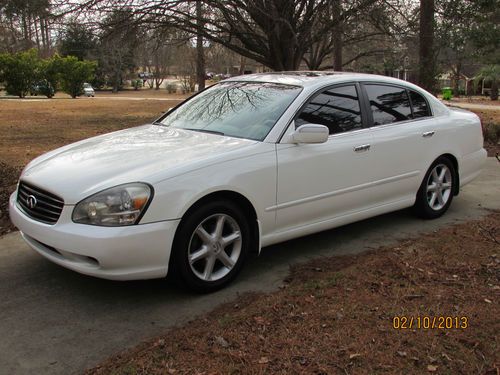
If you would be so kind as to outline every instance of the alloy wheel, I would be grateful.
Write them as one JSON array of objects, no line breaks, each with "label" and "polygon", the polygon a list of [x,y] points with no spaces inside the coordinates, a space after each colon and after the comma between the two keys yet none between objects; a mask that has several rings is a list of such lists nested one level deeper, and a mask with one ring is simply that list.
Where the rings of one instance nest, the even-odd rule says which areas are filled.
[{"label": "alloy wheel", "polygon": [[427,201],[430,208],[436,211],[441,210],[449,200],[452,193],[452,175],[450,170],[445,164],[439,164],[434,167],[427,180],[426,191]]},{"label": "alloy wheel", "polygon": [[204,281],[216,281],[221,279],[227,275],[235,266],[240,256],[242,247],[242,241],[241,230],[235,219],[226,214],[219,213],[210,216],[204,219],[196,228],[190,238],[188,250],[188,262],[193,273],[200,279]]}]

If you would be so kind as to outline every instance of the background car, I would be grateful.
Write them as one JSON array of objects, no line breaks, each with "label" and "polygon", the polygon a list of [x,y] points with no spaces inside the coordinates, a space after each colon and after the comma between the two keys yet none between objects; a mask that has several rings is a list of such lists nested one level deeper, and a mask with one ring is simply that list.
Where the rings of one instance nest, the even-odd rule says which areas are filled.
[{"label": "background car", "polygon": [[90,83],[84,83],[83,86],[83,95],[87,96],[88,97],[93,97],[95,96],[95,92],[94,89]]},{"label": "background car", "polygon": [[431,219],[443,215],[461,188],[479,174],[486,157],[480,121],[477,116],[467,111],[448,108],[430,94],[410,83],[381,76],[346,73],[290,72],[259,74],[230,78],[209,88],[174,108],[152,124],[99,136],[57,149],[35,159],[23,170],[17,191],[10,198],[10,217],[31,247],[51,261],[84,274],[119,280],[155,278],[173,274],[191,288],[200,291],[213,291],[229,283],[240,271],[249,253],[258,253],[262,247],[411,206],[420,217]]}]

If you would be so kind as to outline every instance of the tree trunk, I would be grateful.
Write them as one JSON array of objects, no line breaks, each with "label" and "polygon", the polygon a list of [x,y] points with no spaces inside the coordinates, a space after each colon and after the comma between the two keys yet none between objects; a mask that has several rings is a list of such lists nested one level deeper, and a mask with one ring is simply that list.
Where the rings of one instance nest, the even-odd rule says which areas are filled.
[{"label": "tree trunk", "polygon": [[342,71],[343,69],[343,65],[342,44],[342,35],[339,31],[335,31],[334,38],[334,47],[333,60],[334,58],[333,65],[334,71]]},{"label": "tree trunk", "polygon": [[245,71],[246,59],[244,56],[240,56],[240,61],[239,74],[242,75],[243,75]]},{"label": "tree trunk", "polygon": [[37,49],[40,53],[41,47],[41,45],[39,36],[38,23],[35,17],[33,20],[33,21],[35,33],[35,39],[37,47]]},{"label": "tree trunk", "polygon": [[455,97],[459,97],[460,95],[460,89],[459,85],[461,70],[461,64],[459,61],[456,66],[454,83],[453,92],[453,93]]},{"label": "tree trunk", "polygon": [[45,37],[46,36],[45,29],[45,21],[43,17],[40,17],[40,31],[42,43],[42,47],[44,51],[47,51],[47,43]]},{"label": "tree trunk", "polygon": [[490,93],[490,99],[493,100],[498,100],[499,94],[498,85],[498,81],[495,79],[492,80],[492,81]]},{"label": "tree trunk", "polygon": [[340,0],[336,0],[333,5],[333,17],[337,19],[337,23],[333,30],[333,63],[333,67],[334,71],[343,71],[343,56],[342,52],[343,46],[342,40],[343,34],[343,27],[341,17],[341,12],[342,12]]},{"label": "tree trunk", "polygon": [[421,87],[431,92],[436,92],[436,66],[434,56],[434,13],[435,11],[434,0],[420,0],[420,18],[419,41],[419,78],[418,80]]},{"label": "tree trunk", "polygon": [[197,77],[198,91],[204,90],[205,86],[205,78],[206,74],[205,69],[205,60],[203,42],[203,28],[204,26],[202,10],[202,1],[198,0],[196,2],[197,31],[196,50],[197,59],[196,57],[196,75]]}]

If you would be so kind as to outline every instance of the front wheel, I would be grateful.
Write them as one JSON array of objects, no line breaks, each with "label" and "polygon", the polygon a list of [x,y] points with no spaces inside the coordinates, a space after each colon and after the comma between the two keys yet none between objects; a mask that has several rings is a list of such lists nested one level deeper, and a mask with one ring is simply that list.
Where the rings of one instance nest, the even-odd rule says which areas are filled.
[{"label": "front wheel", "polygon": [[439,157],[431,166],[427,172],[417,194],[417,196],[414,208],[418,216],[427,219],[433,219],[442,216],[447,210],[451,204],[454,193],[456,177],[456,171],[452,162],[447,157]]},{"label": "front wheel", "polygon": [[202,292],[210,292],[221,288],[234,279],[241,269],[245,260],[250,244],[250,227],[247,219],[238,207],[230,202],[219,201],[209,203],[197,209],[181,222],[179,230],[175,238],[170,272],[174,273],[186,286],[195,291]]}]

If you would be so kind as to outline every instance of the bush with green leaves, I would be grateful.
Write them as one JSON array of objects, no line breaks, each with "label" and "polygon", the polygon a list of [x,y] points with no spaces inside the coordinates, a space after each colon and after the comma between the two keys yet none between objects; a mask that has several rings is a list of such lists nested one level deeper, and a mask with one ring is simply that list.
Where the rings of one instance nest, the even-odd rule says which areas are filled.
[{"label": "bush with green leaves", "polygon": [[56,54],[52,58],[40,60],[39,70],[40,72],[39,74],[40,78],[38,82],[37,81],[38,92],[50,98],[58,91],[59,85],[61,66],[61,60],[60,56]]},{"label": "bush with green leaves", "polygon": [[58,55],[48,59],[40,59],[36,50],[32,50],[11,54],[8,53],[0,54],[0,81],[4,82],[7,93],[22,98],[29,94],[41,94],[50,98],[54,96],[60,85],[64,91],[74,98],[83,93],[83,83],[93,81],[96,67],[96,63],[92,61],[79,61],[76,57],[70,56],[62,58]]},{"label": "bush with green leaves", "polygon": [[32,49],[27,51],[11,54],[0,54],[0,81],[5,82],[5,89],[8,94],[15,95],[23,98],[30,93],[34,86],[40,78],[40,60],[36,50]]},{"label": "bush with green leaves", "polygon": [[134,90],[138,90],[143,87],[142,81],[141,79],[135,79],[131,81],[131,84],[134,89]]},{"label": "bush with green leaves", "polygon": [[68,56],[60,59],[60,81],[62,90],[68,94],[73,98],[75,98],[83,93],[83,85],[85,82],[89,82],[93,80],[97,64],[93,61],[81,61],[77,58],[73,56]]}]

